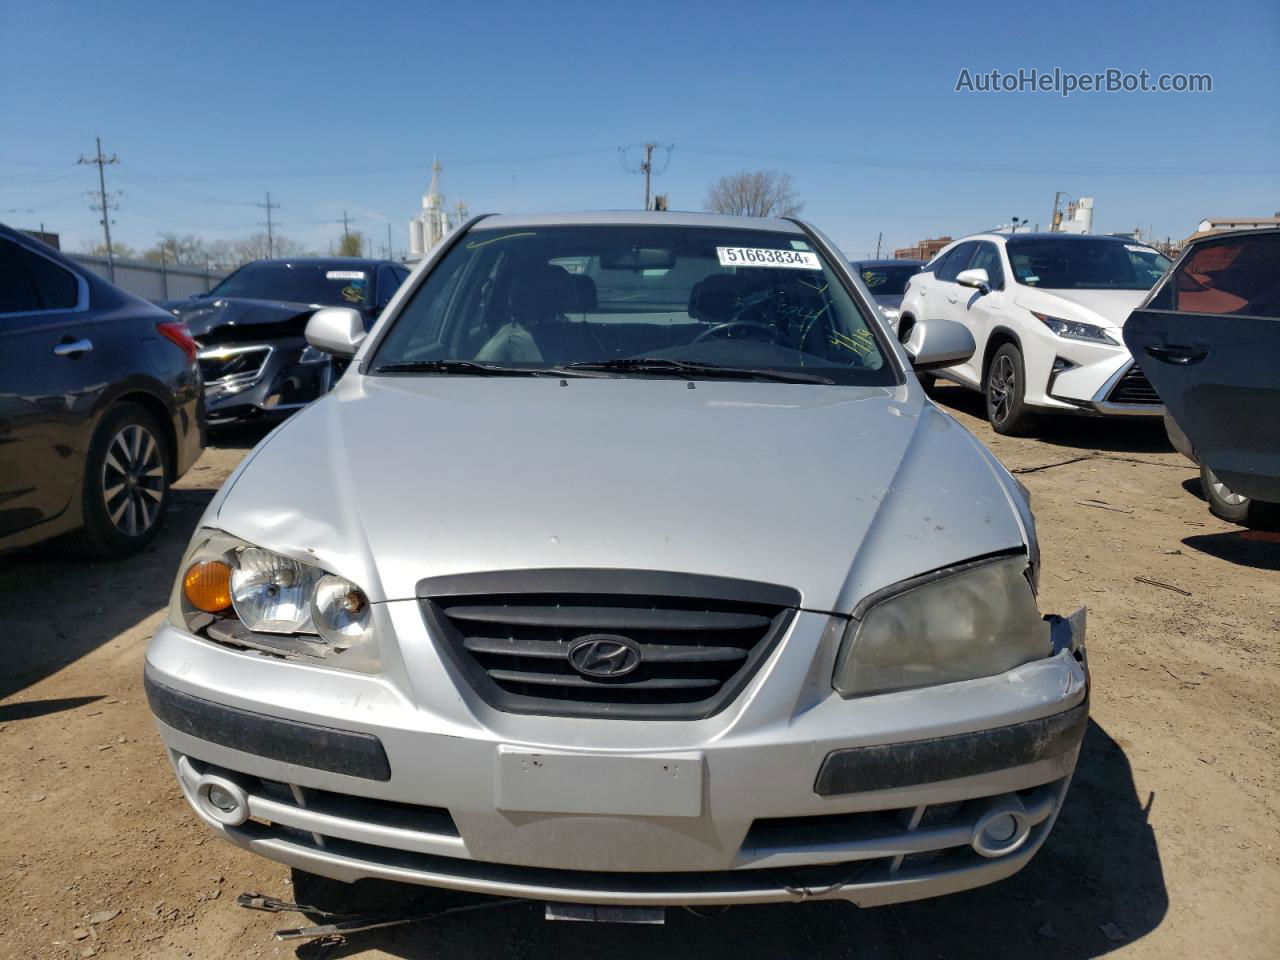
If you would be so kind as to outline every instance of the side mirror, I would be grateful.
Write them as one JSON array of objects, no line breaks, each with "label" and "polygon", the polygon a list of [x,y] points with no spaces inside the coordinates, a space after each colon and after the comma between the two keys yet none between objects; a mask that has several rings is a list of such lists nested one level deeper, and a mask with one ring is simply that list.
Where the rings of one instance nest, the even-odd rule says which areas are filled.
[{"label": "side mirror", "polygon": [[943,319],[932,319],[918,322],[912,327],[903,346],[911,359],[913,368],[920,371],[949,367],[969,360],[976,351],[976,344],[970,331],[963,324]]},{"label": "side mirror", "polygon": [[983,268],[971,268],[960,272],[956,278],[956,282],[962,286],[976,289],[985,294],[990,292],[990,283],[987,271]]},{"label": "side mirror", "polygon": [[351,358],[367,335],[363,318],[359,310],[343,307],[331,307],[318,310],[310,318],[305,329],[305,339],[312,346],[337,358]]}]

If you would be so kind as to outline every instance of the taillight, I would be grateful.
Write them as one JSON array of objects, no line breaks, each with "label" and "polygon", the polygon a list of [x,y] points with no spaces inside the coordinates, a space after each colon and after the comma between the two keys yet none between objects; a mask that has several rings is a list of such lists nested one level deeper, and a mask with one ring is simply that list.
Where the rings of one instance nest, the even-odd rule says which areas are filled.
[{"label": "taillight", "polygon": [[161,322],[156,325],[157,332],[180,348],[184,353],[188,362],[194,362],[197,356],[199,345],[192,336],[185,322],[180,320]]}]

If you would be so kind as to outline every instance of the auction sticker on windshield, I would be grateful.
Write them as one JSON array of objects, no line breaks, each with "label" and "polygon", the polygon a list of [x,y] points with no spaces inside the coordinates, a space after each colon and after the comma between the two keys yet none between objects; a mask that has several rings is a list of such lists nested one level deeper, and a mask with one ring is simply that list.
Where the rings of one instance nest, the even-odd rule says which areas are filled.
[{"label": "auction sticker on windshield", "polygon": [[821,270],[821,263],[816,253],[792,250],[757,248],[717,247],[718,260],[721,266],[776,267]]},{"label": "auction sticker on windshield", "polygon": [[366,276],[364,271],[340,270],[331,270],[326,273],[326,279],[333,280],[363,280]]}]

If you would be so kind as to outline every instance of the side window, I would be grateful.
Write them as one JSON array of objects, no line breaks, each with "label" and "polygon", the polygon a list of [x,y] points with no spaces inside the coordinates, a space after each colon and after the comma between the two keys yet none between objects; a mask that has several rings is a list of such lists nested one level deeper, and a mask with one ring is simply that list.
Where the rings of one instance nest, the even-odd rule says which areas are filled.
[{"label": "side window", "polygon": [[1258,235],[1235,237],[1201,243],[1183,259],[1152,303],[1151,308],[1198,314],[1237,314],[1280,318],[1280,282],[1274,266],[1280,258],[1280,232]]},{"label": "side window", "polygon": [[385,307],[392,298],[402,282],[403,278],[393,267],[383,265],[379,268],[377,279],[378,290],[377,297],[377,305],[379,309]]},{"label": "side window", "polygon": [[947,260],[957,248],[952,248],[951,250],[936,256],[922,267],[920,272],[933,274],[936,277],[939,270],[943,269]]},{"label": "side window", "polygon": [[22,255],[25,251],[18,245],[8,240],[0,239],[0,314],[33,312],[41,309],[40,302],[36,287]]},{"label": "side window", "polygon": [[941,281],[954,281],[959,272],[967,268],[978,243],[973,241],[968,241],[957,246],[948,256],[945,262],[935,274],[936,278]]},{"label": "side window", "polygon": [[64,309],[69,310],[76,306],[79,298],[79,284],[77,278],[72,273],[48,258],[23,247],[18,247],[19,253],[25,263],[40,302],[40,310]]},{"label": "side window", "polygon": [[1004,281],[999,250],[993,242],[978,242],[978,248],[966,269],[973,269],[980,268],[986,270],[991,288],[996,291],[1004,288]]}]

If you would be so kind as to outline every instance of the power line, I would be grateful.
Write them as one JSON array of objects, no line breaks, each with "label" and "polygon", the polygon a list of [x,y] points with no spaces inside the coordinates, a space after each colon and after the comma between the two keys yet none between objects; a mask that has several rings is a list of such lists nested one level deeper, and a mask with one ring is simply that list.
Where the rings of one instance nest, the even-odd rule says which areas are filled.
[{"label": "power line", "polygon": [[272,209],[279,209],[280,205],[271,203],[271,196],[269,191],[266,192],[266,202],[255,204],[255,206],[266,210],[266,222],[268,246],[268,259],[274,258],[273,230]]},{"label": "power line", "polygon": [[[624,169],[631,173],[644,174],[644,210],[651,210],[651,176],[660,174],[664,172],[670,161],[671,152],[673,148],[673,144],[660,144],[650,141],[639,145],[639,149],[643,150],[644,158],[634,167],[627,165],[627,151],[635,147],[619,147],[620,160]],[[660,167],[655,169],[653,154],[655,150],[665,150],[665,156]]]},{"label": "power line", "polygon": [[101,212],[101,222],[103,226],[108,262],[108,279],[114,283],[115,279],[113,253],[110,232],[110,209],[118,208],[118,204],[112,203],[105,186],[105,166],[120,163],[118,158],[114,153],[108,158],[103,155],[100,137],[96,137],[96,156],[90,159],[82,155],[76,163],[84,165],[93,164],[98,166],[100,188],[97,193],[98,203],[90,207]]}]

